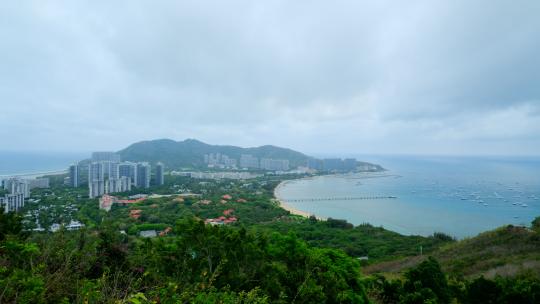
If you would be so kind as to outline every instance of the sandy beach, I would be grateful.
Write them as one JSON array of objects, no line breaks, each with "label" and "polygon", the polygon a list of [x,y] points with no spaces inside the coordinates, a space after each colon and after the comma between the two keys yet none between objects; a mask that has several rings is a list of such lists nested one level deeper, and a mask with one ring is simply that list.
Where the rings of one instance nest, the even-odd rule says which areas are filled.
[{"label": "sandy beach", "polygon": [[274,197],[279,203],[280,207],[288,211],[292,214],[301,216],[305,217],[309,217],[313,215],[315,215],[308,212],[297,209],[288,204],[282,199],[279,197],[278,193],[281,187],[285,186],[288,182],[291,182],[291,180],[285,180],[287,181],[282,181],[274,190]]},{"label": "sandy beach", "polygon": [[351,178],[351,174],[343,173],[334,173],[314,176],[299,178],[301,179],[287,180],[283,181],[279,183],[274,190],[274,196],[275,200],[279,203],[280,207],[288,211],[292,214],[301,216],[306,217],[314,216],[320,220],[326,220],[326,217],[322,217],[312,213],[294,208],[283,199],[279,195],[279,190],[283,187],[288,183],[299,180],[311,179],[325,177],[335,177],[348,178],[361,179],[377,177],[381,177],[390,176],[381,172],[362,172],[366,174],[365,176],[359,176],[358,173],[354,174]]}]

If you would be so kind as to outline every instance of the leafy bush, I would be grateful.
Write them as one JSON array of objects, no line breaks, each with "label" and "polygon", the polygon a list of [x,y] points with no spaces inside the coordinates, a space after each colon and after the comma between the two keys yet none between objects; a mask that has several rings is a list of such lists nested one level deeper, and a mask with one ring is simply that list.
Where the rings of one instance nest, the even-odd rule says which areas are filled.
[{"label": "leafy bush", "polygon": [[532,225],[532,229],[540,233],[540,217],[537,217],[533,220]]}]

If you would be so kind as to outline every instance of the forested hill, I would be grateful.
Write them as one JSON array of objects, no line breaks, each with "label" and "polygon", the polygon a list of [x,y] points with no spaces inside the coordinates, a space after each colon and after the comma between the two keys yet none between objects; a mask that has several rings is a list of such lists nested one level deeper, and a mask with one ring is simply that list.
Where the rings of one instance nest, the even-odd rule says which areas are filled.
[{"label": "forested hill", "polygon": [[183,141],[176,141],[168,139],[158,139],[160,140],[143,141],[135,143],[124,149],[118,152],[125,161],[148,161],[152,163],[160,161],[166,163],[169,168],[196,167],[203,165],[204,155],[211,153],[221,153],[238,160],[241,154],[249,154],[259,158],[288,159],[292,168],[300,165],[304,165],[309,157],[302,153],[289,149],[268,145],[250,148],[243,148],[235,146],[221,145],[210,145],[194,139],[187,139]]},{"label": "forested hill", "polygon": [[[532,228],[508,225],[500,228],[482,233],[475,237],[456,242],[449,243],[430,254],[440,261],[441,265],[450,275],[464,277],[477,277],[482,275],[491,278],[498,276],[513,276],[521,272],[528,271],[540,274],[540,216],[532,222]],[[426,257],[407,257],[407,258],[371,265],[363,270],[367,273],[381,272],[386,273],[399,273],[421,262]],[[540,293],[540,284],[538,288]]]}]

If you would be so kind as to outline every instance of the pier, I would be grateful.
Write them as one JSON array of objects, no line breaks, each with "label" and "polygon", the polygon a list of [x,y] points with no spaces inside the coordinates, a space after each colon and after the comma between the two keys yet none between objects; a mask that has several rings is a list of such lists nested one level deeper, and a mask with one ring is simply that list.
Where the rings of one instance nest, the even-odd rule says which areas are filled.
[{"label": "pier", "polygon": [[356,197],[338,197],[316,198],[312,198],[292,199],[286,200],[284,201],[291,202],[309,202],[324,201],[328,201],[349,200],[366,200],[387,199],[397,199],[397,197],[395,196],[358,196]]}]

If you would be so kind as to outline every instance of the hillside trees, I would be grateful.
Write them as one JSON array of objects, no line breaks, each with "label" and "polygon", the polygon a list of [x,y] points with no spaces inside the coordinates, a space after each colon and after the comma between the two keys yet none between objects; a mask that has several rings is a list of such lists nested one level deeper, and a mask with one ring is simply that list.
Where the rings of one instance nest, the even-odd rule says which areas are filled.
[{"label": "hillside trees", "polygon": [[146,239],[120,234],[114,223],[106,222],[91,230],[69,231],[61,230],[55,233],[26,235],[20,232],[20,218],[13,214],[1,215],[0,227],[2,238],[0,245],[0,299],[1,303],[113,303],[117,302],[134,303],[174,303],[183,302],[202,303],[211,299],[218,299],[224,303],[368,303],[360,277],[358,262],[341,251],[332,249],[312,248],[293,235],[251,233],[242,228],[209,226],[191,217],[180,220],[174,228],[174,236]]}]

